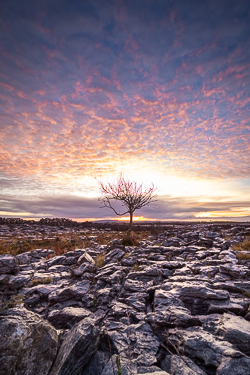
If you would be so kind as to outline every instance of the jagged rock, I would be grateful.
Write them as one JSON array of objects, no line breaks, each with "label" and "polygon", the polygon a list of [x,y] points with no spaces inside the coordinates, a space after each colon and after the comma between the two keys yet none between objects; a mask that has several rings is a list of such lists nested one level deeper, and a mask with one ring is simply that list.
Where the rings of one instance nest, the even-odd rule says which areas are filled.
[{"label": "jagged rock", "polygon": [[124,300],[131,306],[138,311],[145,312],[146,312],[146,303],[147,293],[132,293],[134,294]]},{"label": "jagged rock", "polygon": [[245,375],[250,373],[250,358],[246,357],[237,358],[223,357],[219,366],[217,369],[217,375]]},{"label": "jagged rock", "polygon": [[93,263],[85,262],[87,263],[82,263],[79,267],[75,268],[72,269],[73,274],[76,276],[81,276],[85,273],[95,273],[96,271],[96,267]]},{"label": "jagged rock", "polygon": [[9,279],[9,283],[8,284],[11,289],[19,289],[23,287],[28,283],[31,278],[32,275],[31,274],[23,273],[20,272],[19,274],[15,275],[11,275]]},{"label": "jagged rock", "polygon": [[119,260],[121,260],[125,254],[125,251],[119,248],[115,248],[117,249],[112,249],[105,257],[105,264],[116,262]]},{"label": "jagged rock", "polygon": [[111,295],[112,289],[110,288],[102,288],[104,289],[100,289],[96,292],[99,304],[102,305],[107,305],[111,300]]},{"label": "jagged rock", "polygon": [[95,321],[89,318],[85,318],[71,329],[64,339],[52,368],[49,375],[81,375],[84,367],[90,360],[97,350],[99,342],[100,335],[100,331],[99,327],[95,325]]},{"label": "jagged rock", "polygon": [[154,302],[155,311],[163,311],[167,308],[166,307],[173,305],[178,306],[183,306],[184,308],[184,303],[173,293],[162,289],[158,289],[155,291]]},{"label": "jagged rock", "polygon": [[19,265],[22,265],[29,264],[31,260],[31,256],[28,252],[26,253],[18,254],[16,257],[17,260]]},{"label": "jagged rock", "polygon": [[240,265],[232,264],[224,264],[220,266],[220,272],[230,276],[234,279],[238,279],[240,278],[244,279],[246,276],[250,275],[250,271],[248,267]]},{"label": "jagged rock", "polygon": [[223,314],[225,312],[232,312],[238,314],[240,314],[244,312],[244,306],[240,304],[235,303],[228,301],[227,302],[227,303],[220,302],[215,303],[211,303],[208,309],[208,313],[219,313]]},{"label": "jagged rock", "polygon": [[3,254],[5,255],[0,255],[0,274],[11,274],[16,272],[19,270],[18,263],[17,259],[13,256],[9,254]]},{"label": "jagged rock", "polygon": [[206,373],[200,368],[189,358],[185,356],[171,355],[166,355],[166,356],[162,362],[161,360],[161,368],[166,371],[170,373],[172,375],[206,375]]},{"label": "jagged rock", "polygon": [[86,280],[79,282],[71,286],[58,289],[49,294],[49,298],[48,298],[50,303],[54,303],[63,302],[72,299],[76,299],[80,300],[88,291],[89,290],[90,282]]},{"label": "jagged rock", "polygon": [[108,334],[114,346],[118,352],[121,358],[127,359],[131,358],[132,362],[139,366],[150,366],[156,363],[156,354],[159,348],[159,340],[153,333],[150,325],[144,322],[140,322],[137,324],[132,324],[128,326],[124,325],[120,330],[108,331]]},{"label": "jagged rock", "polygon": [[24,375],[47,375],[56,356],[58,343],[58,338],[56,330],[47,322],[42,319],[38,315],[23,308],[18,307],[4,311],[0,317],[0,334],[1,338],[0,343],[0,374],[3,375],[9,374]]}]

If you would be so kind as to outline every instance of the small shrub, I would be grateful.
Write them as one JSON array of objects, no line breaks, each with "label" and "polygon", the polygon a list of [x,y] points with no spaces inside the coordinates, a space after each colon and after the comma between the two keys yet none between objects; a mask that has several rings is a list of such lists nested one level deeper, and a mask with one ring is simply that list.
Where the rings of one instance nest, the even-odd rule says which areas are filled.
[{"label": "small shrub", "polygon": [[96,256],[95,265],[98,267],[102,267],[104,263],[105,259],[104,255],[103,254],[99,254]]},{"label": "small shrub", "polygon": [[98,307],[99,303],[99,301],[94,297],[92,301],[90,303],[90,308],[94,309]]},{"label": "small shrub", "polygon": [[139,246],[139,243],[137,239],[132,235],[130,235],[132,234],[128,232],[122,237],[121,242],[121,244],[125,246]]}]

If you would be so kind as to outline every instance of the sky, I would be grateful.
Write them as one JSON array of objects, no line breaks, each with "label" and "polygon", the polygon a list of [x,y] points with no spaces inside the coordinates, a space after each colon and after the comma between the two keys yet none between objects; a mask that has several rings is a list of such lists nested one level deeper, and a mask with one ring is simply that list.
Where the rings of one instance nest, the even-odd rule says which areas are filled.
[{"label": "sky", "polygon": [[100,207],[98,181],[115,181],[120,174],[147,187],[153,183],[157,188],[157,201],[135,212],[136,219],[175,220],[226,220],[249,221],[250,216],[250,0],[72,0],[0,0],[0,216],[29,218],[52,217],[65,217],[80,220],[117,218],[110,209]]}]

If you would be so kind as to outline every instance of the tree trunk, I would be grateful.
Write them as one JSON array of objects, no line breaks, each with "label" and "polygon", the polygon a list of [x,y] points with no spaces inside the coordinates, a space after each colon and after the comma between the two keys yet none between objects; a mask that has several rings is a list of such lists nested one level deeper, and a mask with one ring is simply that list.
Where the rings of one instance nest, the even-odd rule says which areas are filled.
[{"label": "tree trunk", "polygon": [[131,232],[132,228],[133,214],[133,212],[130,212],[130,221],[129,228],[129,232]]}]

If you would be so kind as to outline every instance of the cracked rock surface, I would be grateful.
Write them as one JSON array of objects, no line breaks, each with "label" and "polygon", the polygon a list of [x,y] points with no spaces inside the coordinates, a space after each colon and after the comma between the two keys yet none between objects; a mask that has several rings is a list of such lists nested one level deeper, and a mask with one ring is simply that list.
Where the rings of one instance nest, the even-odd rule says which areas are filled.
[{"label": "cracked rock surface", "polygon": [[[250,233],[250,227],[245,224],[229,225],[217,224],[193,224],[188,226],[180,225],[141,241],[139,246],[122,246],[117,239],[110,248],[95,244],[90,248],[77,249],[53,258],[53,249],[38,249],[14,256],[8,254],[0,255],[0,290],[1,298],[0,329],[0,375],[130,375],[134,374],[177,375],[250,375],[250,261],[238,259],[231,245],[245,239]],[[103,255],[103,262],[97,264],[96,258]]]}]

